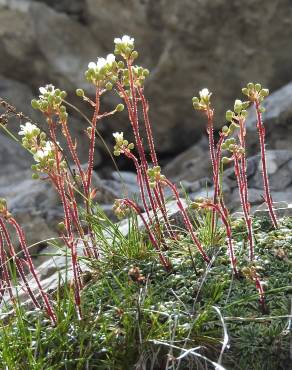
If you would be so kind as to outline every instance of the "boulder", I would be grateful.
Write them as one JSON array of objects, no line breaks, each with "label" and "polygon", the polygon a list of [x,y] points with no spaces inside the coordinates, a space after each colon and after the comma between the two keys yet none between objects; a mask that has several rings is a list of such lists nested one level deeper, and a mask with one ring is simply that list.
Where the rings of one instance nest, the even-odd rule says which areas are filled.
[{"label": "boulder", "polygon": [[[145,89],[150,103],[150,112],[157,150],[165,156],[179,153],[199,140],[203,133],[206,119],[192,110],[191,98],[202,88],[207,87],[214,93],[213,102],[219,127],[226,110],[231,107],[235,98],[240,96],[241,87],[250,80],[257,80],[273,91],[292,80],[290,39],[292,35],[292,9],[288,0],[271,1],[249,0],[245,1],[207,0],[157,1],[153,0],[121,2],[117,0],[87,0],[81,1],[55,0],[0,0],[0,43],[1,51],[0,74],[22,82],[34,88],[49,82],[68,90],[70,100],[77,101],[73,93],[76,87],[88,87],[83,78],[83,74],[88,62],[113,50],[113,38],[125,34],[134,35],[140,55],[138,62],[152,70]],[[109,137],[111,129],[120,129],[127,117],[122,115],[120,120],[109,119],[102,131]],[[272,143],[277,148],[283,148],[288,142],[282,134]],[[105,105],[105,109],[118,101],[109,94]]]},{"label": "boulder", "polygon": [[[279,202],[284,201],[291,202],[292,196],[292,173],[291,169],[292,161],[292,151],[284,150],[267,150],[267,167],[270,185],[271,193],[274,202]],[[262,177],[260,155],[258,155],[248,158],[247,170],[247,174],[249,189],[249,199],[252,206],[256,206],[263,203],[263,193],[264,195]],[[226,197],[226,204],[233,210],[240,208],[240,202],[236,179],[233,168],[226,170],[223,177],[223,183],[226,190],[224,193]]]}]

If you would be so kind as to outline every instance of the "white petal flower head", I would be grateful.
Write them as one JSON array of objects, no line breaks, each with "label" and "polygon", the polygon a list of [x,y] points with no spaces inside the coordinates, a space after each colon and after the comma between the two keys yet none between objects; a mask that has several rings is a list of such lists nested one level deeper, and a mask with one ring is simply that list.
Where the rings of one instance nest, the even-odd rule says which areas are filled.
[{"label": "white petal flower head", "polygon": [[199,93],[201,99],[203,100],[210,99],[208,98],[212,95],[211,94],[207,88],[203,88],[205,89],[202,89]]},{"label": "white petal flower head", "polygon": [[92,62],[91,61],[88,65],[88,68],[91,69],[96,69],[97,67],[96,63]]},{"label": "white petal flower head", "polygon": [[123,44],[129,46],[129,45],[133,46],[134,44],[134,38],[131,38],[130,36],[126,35],[125,35],[121,38],[115,38],[114,41],[115,44]]},{"label": "white petal flower head", "polygon": [[112,54],[108,54],[106,58],[107,64],[111,66],[115,61],[115,56]]},{"label": "white petal flower head", "polygon": [[45,99],[48,97],[44,96],[47,94],[52,95],[54,95],[55,91],[55,89],[54,85],[50,84],[49,84],[44,87],[40,87],[39,90],[41,94],[39,96],[40,99]]},{"label": "white petal flower head", "polygon": [[38,150],[34,155],[34,157],[33,157],[36,162],[40,162],[45,159],[48,155],[48,153],[46,151],[42,150]]},{"label": "white petal flower head", "polygon": [[48,154],[52,152],[54,148],[53,143],[49,141],[47,141],[45,147],[43,149],[44,151],[48,153]]},{"label": "white petal flower head", "polygon": [[105,66],[106,66],[107,62],[105,58],[98,58],[97,61],[96,65],[98,70],[99,70]]},{"label": "white petal flower head", "polygon": [[20,125],[21,130],[20,130],[18,134],[22,136],[24,136],[32,134],[34,132],[38,131],[38,127],[30,122],[26,122],[24,125]]},{"label": "white petal flower head", "polygon": [[117,143],[122,143],[124,141],[123,132],[115,132],[117,133],[113,133],[113,135]]}]

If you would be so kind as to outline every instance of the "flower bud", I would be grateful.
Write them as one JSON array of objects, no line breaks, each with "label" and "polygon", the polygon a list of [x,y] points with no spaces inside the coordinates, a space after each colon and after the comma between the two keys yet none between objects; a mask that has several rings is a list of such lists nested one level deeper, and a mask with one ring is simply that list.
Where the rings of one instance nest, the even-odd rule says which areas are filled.
[{"label": "flower bud", "polygon": [[33,109],[39,109],[40,105],[39,107],[39,102],[35,99],[34,98],[31,102],[31,105]]},{"label": "flower bud", "polygon": [[111,82],[107,82],[105,86],[106,90],[110,91],[111,89],[112,91],[113,86]]},{"label": "flower bud", "polygon": [[79,88],[80,89],[76,89],[76,95],[82,97],[84,96],[84,90]]},{"label": "flower bud", "polygon": [[124,105],[120,103],[120,104],[117,105],[115,110],[118,112],[120,112],[124,110]]},{"label": "flower bud", "polygon": [[34,180],[38,180],[39,179],[39,175],[37,173],[33,173],[32,176],[33,181]]},{"label": "flower bud", "polygon": [[132,143],[131,142],[128,146],[129,151],[130,150],[133,150],[134,148],[134,144]]},{"label": "flower bud", "polygon": [[64,222],[59,222],[57,226],[58,229],[62,234],[66,229]]},{"label": "flower bud", "polygon": [[123,61],[119,61],[117,64],[118,68],[122,69],[123,67],[124,69],[124,62]]},{"label": "flower bud", "polygon": [[137,59],[138,57],[138,52],[134,50],[131,54],[131,58],[133,59]]},{"label": "flower bud", "polygon": [[226,113],[226,120],[229,122],[231,122],[233,118],[234,113],[230,110],[229,109]]},{"label": "flower bud", "polygon": [[222,157],[222,163],[225,164],[229,164],[231,160],[230,158],[226,157]]},{"label": "flower bud", "polygon": [[61,99],[65,99],[65,98],[67,95],[68,94],[64,91],[61,91],[60,93],[60,97]]},{"label": "flower bud", "polygon": [[254,84],[250,82],[250,83],[247,84],[247,88],[250,90],[253,90],[254,88]]},{"label": "flower bud", "polygon": [[262,89],[260,93],[261,96],[266,97],[269,95],[269,90],[267,89]]},{"label": "flower bud", "polygon": [[234,111],[239,114],[241,112],[242,108],[242,101],[237,99],[236,101],[235,99],[234,107]]},{"label": "flower bud", "polygon": [[255,89],[258,93],[260,91],[262,87],[261,84],[257,83],[256,85],[255,83]]},{"label": "flower bud", "polygon": [[248,96],[248,88],[242,88],[242,93],[247,96]]}]

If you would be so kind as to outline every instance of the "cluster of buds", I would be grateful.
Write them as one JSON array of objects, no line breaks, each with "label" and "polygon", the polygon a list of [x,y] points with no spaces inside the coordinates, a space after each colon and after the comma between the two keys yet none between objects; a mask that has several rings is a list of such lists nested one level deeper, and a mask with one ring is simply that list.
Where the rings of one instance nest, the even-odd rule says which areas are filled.
[{"label": "cluster of buds", "polygon": [[114,155],[117,156],[118,156],[126,151],[130,151],[134,149],[134,145],[133,143],[129,143],[128,141],[124,139],[123,132],[115,132],[117,133],[113,133],[113,135],[115,139],[116,142],[114,148]]},{"label": "cluster of buds", "polygon": [[199,98],[197,97],[193,97],[192,100],[193,106],[195,110],[200,110],[205,111],[209,108],[210,102],[210,98],[212,94],[206,87],[199,92]]},{"label": "cluster of buds", "polygon": [[[43,132],[35,125],[30,122],[26,122],[25,124],[20,126],[21,130],[19,131],[19,135],[23,136],[22,141],[22,145],[33,154],[33,158],[37,164],[33,165],[32,169],[37,172],[44,172],[44,169],[48,170],[52,169],[55,165],[55,154],[56,146],[51,141],[47,141],[45,132]],[[33,178],[37,179],[38,177],[37,173],[33,173]],[[62,162],[61,165],[64,166],[66,162]]]},{"label": "cluster of buds", "polygon": [[39,95],[39,99],[33,99],[31,102],[32,107],[43,112],[59,113],[61,119],[67,119],[66,107],[62,103],[66,96],[67,95],[65,91],[61,91],[60,89],[56,89],[52,84],[49,84],[44,87],[40,87],[39,90],[41,94]]},{"label": "cluster of buds", "polygon": [[[222,150],[226,150],[237,156],[237,158],[240,158],[245,152],[244,148],[236,143],[236,139],[234,138],[228,138],[222,145]],[[232,162],[233,158],[223,157],[222,159],[222,163],[225,164]]]},{"label": "cluster of buds", "polygon": [[126,217],[130,214],[130,209],[128,205],[127,205],[123,199],[117,199],[114,201],[113,210],[115,215],[120,219],[122,219]]},{"label": "cluster of buds", "polygon": [[259,270],[263,270],[263,267],[259,265],[256,265],[255,262],[254,263],[249,265],[250,266],[246,266],[241,269],[242,274],[246,277],[245,278],[251,281],[254,281],[257,277],[258,279],[258,272]]},{"label": "cluster of buds", "polygon": [[[112,54],[108,54],[106,58],[99,57],[96,62],[91,62],[88,64],[88,68],[85,73],[86,80],[101,88],[103,88],[107,90],[111,90],[118,79],[118,69],[122,67],[124,64],[119,65],[115,60],[115,56]],[[76,94],[81,96],[85,93],[82,94],[83,90],[78,89]]]},{"label": "cluster of buds", "polygon": [[126,59],[130,58],[132,60],[136,59],[138,56],[138,52],[134,50],[134,39],[127,35],[125,35],[121,38],[115,38],[114,40],[115,48],[114,53],[121,56]]},{"label": "cluster of buds", "polygon": [[232,122],[237,122],[241,119],[245,119],[247,117],[248,113],[246,109],[249,107],[250,102],[248,101],[242,102],[241,100],[237,99],[234,104],[234,111],[228,110],[226,113],[226,120],[229,122],[234,123]]},{"label": "cluster of buds", "polygon": [[160,166],[155,166],[151,168],[150,167],[147,171],[147,174],[149,178],[149,184],[151,188],[154,188],[158,182],[163,181],[165,178],[165,176],[161,174],[161,170]]},{"label": "cluster of buds", "polygon": [[[149,75],[149,70],[140,66],[133,66],[132,68],[133,80],[134,84],[136,87],[140,87],[144,86],[145,80]],[[129,70],[127,69],[123,69],[121,75],[121,81],[123,86],[125,87],[129,87],[130,85],[129,74]]]},{"label": "cluster of buds", "polygon": [[203,197],[198,197],[198,198],[194,200],[194,201],[190,203],[190,208],[195,209],[205,209],[212,208],[213,201],[211,199]]},{"label": "cluster of buds", "polygon": [[[248,97],[251,102],[256,102],[261,103],[269,94],[269,90],[264,88],[262,88],[261,84],[257,83],[256,84],[252,83],[248,83],[246,87],[242,89],[242,93]],[[262,113],[266,110],[262,107],[260,107],[260,112]]]}]

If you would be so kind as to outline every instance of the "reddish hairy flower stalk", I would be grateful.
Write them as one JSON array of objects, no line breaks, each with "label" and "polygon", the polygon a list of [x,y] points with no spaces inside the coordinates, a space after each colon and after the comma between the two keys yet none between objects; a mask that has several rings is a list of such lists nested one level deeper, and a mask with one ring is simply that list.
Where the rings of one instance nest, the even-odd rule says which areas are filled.
[{"label": "reddish hairy flower stalk", "polygon": [[9,250],[9,253],[13,261],[15,262],[16,268],[20,276],[33,303],[36,308],[41,308],[35,296],[35,295],[31,289],[22,266],[21,261],[17,256],[14,248],[9,235],[8,231],[4,222],[2,218],[0,216],[0,232],[2,231],[7,245]]},{"label": "reddish hairy flower stalk", "polygon": [[265,197],[265,201],[267,205],[270,217],[274,227],[278,229],[278,223],[276,215],[273,208],[273,203],[270,191],[269,181],[268,177],[266,161],[265,144],[265,128],[263,124],[262,117],[260,109],[260,104],[258,100],[258,99],[254,101],[257,117],[257,126],[260,145],[261,153],[262,172],[264,188]]},{"label": "reddish hairy flower stalk", "polygon": [[177,203],[177,204],[182,215],[186,226],[190,233],[192,239],[194,243],[197,247],[199,251],[199,252],[205,261],[207,263],[211,262],[210,261],[209,257],[208,257],[203,248],[200,242],[196,236],[194,232],[192,224],[186,211],[185,210],[183,205],[180,199],[180,197],[175,185],[171,183],[168,179],[164,178],[164,179],[160,181],[164,182],[167,186],[169,186],[173,193],[176,199]]},{"label": "reddish hairy flower stalk", "polygon": [[138,214],[142,221],[148,233],[150,241],[158,253],[160,261],[165,268],[167,272],[171,270],[171,265],[169,260],[165,258],[157,242],[155,237],[150,228],[139,208],[134,202],[128,199],[122,199],[123,203],[131,208]]},{"label": "reddish hairy flower stalk", "polygon": [[[9,294],[10,298],[13,303],[14,299],[14,298],[12,290],[12,286],[10,276],[8,271],[7,266],[8,261],[6,252],[4,248],[4,241],[2,232],[0,229],[0,271],[2,272],[3,280],[3,281],[0,294],[0,302],[7,287]],[[5,285],[4,283],[6,283],[6,287]],[[2,276],[1,279],[2,281]]]},{"label": "reddish hairy flower stalk", "polygon": [[235,175],[236,175],[239,192],[240,199],[245,221],[248,234],[249,248],[249,259],[252,261],[254,257],[254,246],[253,237],[252,222],[250,214],[250,207],[249,203],[247,199],[247,189],[246,185],[245,176],[246,174],[242,172],[242,166],[240,166],[240,161],[242,164],[242,159],[243,158],[239,159],[236,154],[234,156],[234,163]]},{"label": "reddish hairy flower stalk", "polygon": [[68,192],[69,197],[70,195],[71,213],[72,219],[80,238],[84,245],[84,250],[85,256],[89,257],[93,257],[93,256],[98,259],[98,253],[96,250],[94,245],[92,245],[93,253],[92,252],[88,242],[85,238],[85,236],[80,220],[77,204],[75,197],[73,186],[68,177],[68,175],[66,172],[66,177]]},{"label": "reddish hairy flower stalk", "polygon": [[[154,166],[158,166],[158,161],[155,149],[152,131],[148,113],[149,107],[144,95],[143,90],[140,86],[138,92],[142,105],[143,114],[144,122],[146,130],[147,139],[150,150],[150,154],[152,162]],[[157,201],[158,205],[161,210],[167,230],[169,235],[174,239],[176,237],[173,231],[168,218],[165,203],[165,199],[164,195],[163,190],[160,184],[157,184],[158,191],[154,191],[155,197]]]},{"label": "reddish hairy flower stalk", "polygon": [[87,191],[86,195],[89,195],[92,178],[93,168],[94,157],[95,145],[95,132],[99,113],[100,103],[100,90],[98,86],[97,86],[96,90],[95,103],[95,108],[92,120],[91,132],[90,139],[89,158],[88,162],[87,177],[86,191]]},{"label": "reddish hairy flower stalk", "polygon": [[53,323],[56,324],[57,320],[56,321],[56,316],[47,295],[43,289],[40,281],[38,277],[27,246],[23,231],[19,225],[13,217],[8,219],[8,223],[12,224],[15,229],[18,236],[18,239],[23,252],[24,252],[29,269],[36,283],[42,298],[46,310],[48,315]]},{"label": "reddish hairy flower stalk", "polygon": [[[215,151],[214,134],[214,130],[213,123],[214,111],[208,106],[206,111],[208,122],[207,130],[209,141],[209,147],[212,166],[213,174],[214,191],[213,200],[214,204],[218,202],[217,201],[219,193],[219,171],[220,163],[218,160],[220,151],[217,151],[217,156]],[[214,234],[215,228],[215,215],[216,213],[214,209],[212,211],[212,216],[211,225],[212,235]]]},{"label": "reddish hairy flower stalk", "polygon": [[222,202],[220,202],[220,206],[211,202],[208,202],[205,206],[203,203],[202,207],[209,207],[213,209],[217,212],[221,219],[225,227],[228,243],[228,251],[231,263],[232,268],[235,275],[238,276],[237,261],[234,251],[232,239],[232,232],[229,220],[228,221],[229,215],[228,211],[222,200]]},{"label": "reddish hairy flower stalk", "polygon": [[259,302],[262,309],[262,312],[265,313],[267,312],[267,307],[266,303],[264,290],[260,280],[257,274],[257,272],[255,277],[254,278],[257,291],[258,289],[259,297]]},{"label": "reddish hairy flower stalk", "polygon": [[72,222],[70,214],[70,205],[67,199],[65,191],[65,177],[61,170],[60,161],[60,157],[58,149],[56,142],[55,124],[50,115],[48,113],[48,119],[51,137],[53,138],[55,147],[55,153],[56,169],[57,171],[54,177],[54,184],[56,185],[56,189],[60,196],[63,207],[65,218],[65,228],[66,234],[63,233],[63,239],[65,243],[69,249],[71,253],[71,257],[72,265],[74,280],[74,293],[75,301],[79,315],[81,317],[80,296],[80,280],[78,271],[80,271],[80,267],[78,262],[76,246],[74,240],[74,235],[72,229]]},{"label": "reddish hairy flower stalk", "polygon": [[130,150],[125,150],[124,153],[129,159],[133,160],[136,170],[137,174],[137,178],[140,190],[140,193],[143,205],[149,221],[151,223],[152,221],[150,215],[149,207],[148,207],[145,196],[143,180],[140,166],[138,162],[138,160],[134,154],[132,154]]},{"label": "reddish hairy flower stalk", "polygon": [[[138,122],[137,111],[136,101],[132,103],[136,106],[132,109],[132,105],[123,87],[120,83],[117,83],[117,86],[126,104],[128,112],[131,125],[133,129],[135,139],[141,164],[141,177],[145,185],[150,203],[154,216],[156,223],[159,224],[159,220],[156,208],[148,178],[147,173],[148,166],[141,138],[139,132]],[[133,83],[131,68],[130,67],[129,73],[131,77],[130,81],[132,80],[131,85],[135,91]],[[134,112],[136,112],[136,117],[134,113]],[[135,96],[136,98],[136,93]]]}]

